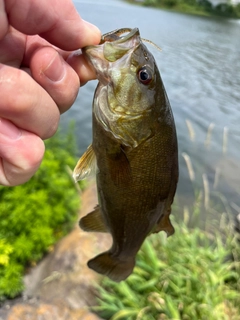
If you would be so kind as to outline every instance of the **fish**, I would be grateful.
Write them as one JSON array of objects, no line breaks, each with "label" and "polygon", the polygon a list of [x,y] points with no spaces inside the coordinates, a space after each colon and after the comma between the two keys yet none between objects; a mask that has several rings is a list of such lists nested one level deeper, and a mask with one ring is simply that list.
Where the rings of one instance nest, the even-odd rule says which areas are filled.
[{"label": "fish", "polygon": [[92,142],[78,162],[73,172],[75,182],[95,175],[98,194],[98,203],[94,210],[80,220],[79,225],[84,231],[95,232],[109,232],[112,237],[112,245],[109,250],[100,254],[88,261],[88,267],[116,282],[124,280],[132,273],[135,265],[136,255],[145,239],[150,234],[165,231],[169,237],[175,232],[169,217],[178,181],[178,145],[175,124],[171,108],[155,59],[143,42],[138,28],[122,28],[110,32],[102,36],[101,42],[97,45],[88,46],[82,49],[83,54],[88,62],[95,71],[98,81],[93,100],[92,113]]}]

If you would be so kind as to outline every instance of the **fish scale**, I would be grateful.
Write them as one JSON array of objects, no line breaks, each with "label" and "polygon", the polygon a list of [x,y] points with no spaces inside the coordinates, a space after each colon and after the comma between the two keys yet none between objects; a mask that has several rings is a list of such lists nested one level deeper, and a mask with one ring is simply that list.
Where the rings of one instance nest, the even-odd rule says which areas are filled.
[{"label": "fish scale", "polygon": [[112,247],[89,261],[88,266],[97,272],[106,275],[114,281],[120,281],[125,279],[132,273],[135,263],[135,257],[145,238],[152,232],[158,232],[163,230],[169,235],[173,234],[174,230],[169,218],[178,180],[178,160],[177,139],[174,121],[170,105],[154,58],[142,41],[138,29],[125,28],[111,32],[102,37],[101,43],[96,46],[89,46],[83,49],[83,53],[95,70],[99,81],[93,100],[93,139],[92,144],[78,162],[74,171],[74,180],[80,180],[94,173],[96,176],[99,204],[94,210],[80,220],[80,226],[84,231],[103,232],[110,232],[113,240]]}]

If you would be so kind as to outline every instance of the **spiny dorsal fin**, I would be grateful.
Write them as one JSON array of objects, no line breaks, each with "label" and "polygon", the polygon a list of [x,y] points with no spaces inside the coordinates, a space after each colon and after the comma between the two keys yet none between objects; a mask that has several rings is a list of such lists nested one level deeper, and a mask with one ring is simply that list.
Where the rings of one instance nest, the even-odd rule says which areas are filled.
[{"label": "spiny dorsal fin", "polygon": [[92,145],[90,145],[82,156],[79,160],[73,172],[73,177],[75,181],[76,182],[80,180],[82,180],[88,177],[88,178],[96,174],[96,159],[94,151],[92,147]]}]

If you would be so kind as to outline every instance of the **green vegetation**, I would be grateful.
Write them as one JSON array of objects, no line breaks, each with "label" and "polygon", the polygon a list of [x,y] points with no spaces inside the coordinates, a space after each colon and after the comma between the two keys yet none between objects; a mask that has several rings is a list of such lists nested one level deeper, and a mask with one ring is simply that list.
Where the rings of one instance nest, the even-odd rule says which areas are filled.
[{"label": "green vegetation", "polygon": [[[185,153],[183,153],[195,197],[194,202],[190,208],[184,207],[182,211],[178,205],[178,197],[176,197],[171,219],[177,232],[167,239],[164,232],[152,235],[147,238],[137,256],[135,269],[132,275],[125,281],[118,283],[113,282],[105,277],[97,287],[98,305],[92,309],[105,320],[163,320],[240,320],[240,235],[234,231],[233,214],[226,198],[217,191],[217,169],[214,186],[210,184],[205,173],[201,175],[203,182],[203,187],[196,187],[196,173],[193,168],[190,157]],[[207,149],[210,143],[212,128],[210,124],[205,144]],[[193,127],[188,120],[188,126],[191,140],[194,136]],[[226,139],[223,139],[223,153],[227,148]],[[222,135],[226,138],[226,129]],[[178,220],[172,218],[177,216]]]},{"label": "green vegetation", "polygon": [[[141,2],[144,6],[148,6],[168,9],[173,10],[179,12],[192,14],[203,15],[207,16],[212,15],[231,18],[240,18],[240,3],[235,6],[231,5],[230,2],[226,2],[213,6],[209,0],[145,0]],[[129,0],[129,2],[133,3],[137,3],[137,1]]]},{"label": "green vegetation", "polygon": [[145,241],[137,257],[137,262],[133,274],[126,280],[120,283],[115,283],[105,277],[98,289],[99,296],[98,301],[99,305],[93,309],[104,319],[119,320],[156,320],[160,319],[211,320],[240,319],[240,269],[239,260],[234,262],[226,258],[233,253],[236,259],[238,242],[231,232],[225,244],[219,234],[210,235],[198,228],[191,230],[184,222],[177,226],[175,222],[176,230],[175,235],[167,239],[163,233],[152,235]]},{"label": "green vegetation", "polygon": [[79,208],[79,196],[76,186],[72,180],[69,168],[73,168],[76,163],[75,155],[75,140],[72,130],[66,135],[59,133],[46,142],[46,150],[44,159],[40,168],[32,179],[24,185],[10,188],[0,186],[0,298],[1,300],[7,297],[12,298],[19,294],[23,289],[22,277],[26,267],[32,265],[44,255],[51,247],[54,243],[68,232],[76,220],[77,209]]}]

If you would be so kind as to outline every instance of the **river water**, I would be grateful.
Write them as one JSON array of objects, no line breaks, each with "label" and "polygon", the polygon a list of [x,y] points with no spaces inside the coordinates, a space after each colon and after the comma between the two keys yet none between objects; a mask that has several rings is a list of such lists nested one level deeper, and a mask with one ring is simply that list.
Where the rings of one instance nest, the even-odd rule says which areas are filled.
[{"label": "river water", "polygon": [[[83,18],[97,25],[103,33],[122,27],[139,27],[142,37],[150,39],[163,49],[160,53],[153,47],[148,47],[154,55],[159,67],[162,77],[174,114],[178,134],[180,174],[177,196],[180,206],[191,205],[196,191],[209,189],[210,200],[216,198],[217,193],[222,195],[218,199],[225,197],[229,205],[229,210],[236,217],[240,211],[240,67],[240,21],[201,17],[193,16],[133,5],[117,0],[74,0],[75,6]],[[61,119],[64,128],[73,118],[76,123],[76,132],[80,156],[91,142],[91,107],[93,95],[97,82],[91,81],[81,89],[74,105]],[[186,164],[186,154],[190,157],[195,175],[192,183],[189,177],[189,171]],[[226,211],[226,206],[219,209],[219,212]],[[211,133],[206,144],[207,132]],[[207,183],[203,183],[203,174]]]}]

